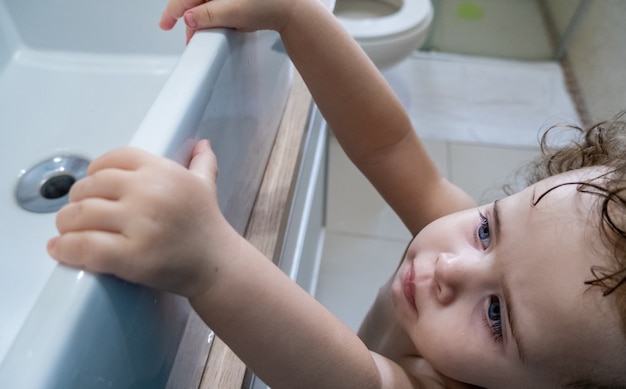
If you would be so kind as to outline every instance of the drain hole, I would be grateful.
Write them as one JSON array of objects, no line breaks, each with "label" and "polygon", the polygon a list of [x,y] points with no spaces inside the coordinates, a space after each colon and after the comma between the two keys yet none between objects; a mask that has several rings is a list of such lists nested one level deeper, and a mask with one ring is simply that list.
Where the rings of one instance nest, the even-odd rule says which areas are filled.
[{"label": "drain hole", "polygon": [[27,211],[39,213],[55,212],[68,202],[68,194],[73,184],[78,180],[85,177],[89,161],[78,156],[66,155],[60,155],[41,162],[22,174],[17,184],[15,192],[16,199],[19,205]]},{"label": "drain hole", "polygon": [[59,175],[51,177],[46,181],[42,185],[40,189],[40,193],[44,198],[49,199],[56,199],[64,196],[68,194],[72,185],[77,181],[73,176],[65,174],[66,175]]}]

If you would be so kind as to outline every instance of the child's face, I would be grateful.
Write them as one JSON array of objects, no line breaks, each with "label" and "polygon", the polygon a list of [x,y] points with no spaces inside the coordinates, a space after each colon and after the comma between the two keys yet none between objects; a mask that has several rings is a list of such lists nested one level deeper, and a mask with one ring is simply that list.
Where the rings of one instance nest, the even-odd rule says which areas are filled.
[{"label": "child's face", "polygon": [[571,362],[585,359],[589,365],[601,358],[609,358],[625,346],[618,315],[611,299],[601,296],[601,290],[583,285],[584,280],[591,279],[590,266],[605,265],[599,255],[604,253],[598,231],[598,215],[591,195],[578,193],[575,185],[567,185],[550,192],[536,206],[532,206],[533,200],[558,183],[571,182],[591,177],[591,169],[567,173],[544,180],[516,194],[489,205],[447,216],[428,225],[409,246],[405,257],[393,279],[393,304],[399,322],[408,333],[420,354],[440,373],[459,381],[487,387],[546,387],[558,372],[581,367]]}]

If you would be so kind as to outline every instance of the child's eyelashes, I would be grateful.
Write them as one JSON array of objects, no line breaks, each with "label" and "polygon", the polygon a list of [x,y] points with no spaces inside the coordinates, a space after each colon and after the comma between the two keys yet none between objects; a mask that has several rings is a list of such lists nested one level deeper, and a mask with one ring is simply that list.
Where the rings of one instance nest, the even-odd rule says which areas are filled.
[{"label": "child's eyelashes", "polygon": [[[485,323],[495,342],[501,342],[503,338],[500,298],[494,295],[489,297],[489,301],[486,310],[485,319]],[[491,244],[491,233],[489,219],[479,209],[479,224],[476,230],[476,239],[485,251]]]},{"label": "child's eyelashes", "polygon": [[491,243],[491,235],[489,222],[488,218],[479,211],[480,222],[477,229],[476,234],[477,239],[480,243],[483,249],[487,249]]},{"label": "child's eyelashes", "polygon": [[486,324],[488,328],[492,335],[495,342],[501,342],[503,338],[503,333],[501,313],[500,300],[497,296],[490,296],[486,314],[485,319]]}]

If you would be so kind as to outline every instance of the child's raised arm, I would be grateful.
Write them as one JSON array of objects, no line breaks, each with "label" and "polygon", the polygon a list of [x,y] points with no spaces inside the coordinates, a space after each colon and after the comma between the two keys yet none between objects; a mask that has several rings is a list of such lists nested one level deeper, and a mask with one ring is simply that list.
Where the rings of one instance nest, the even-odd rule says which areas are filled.
[{"label": "child's raised arm", "polygon": [[61,209],[57,217],[59,236],[50,240],[48,250],[51,256],[64,264],[95,272],[115,275],[123,279],[186,296],[203,319],[252,369],[274,388],[412,388],[412,382],[400,367],[387,359],[370,353],[354,333],[293,282],[230,226],[218,209],[215,187],[217,164],[208,143],[200,142],[195,148],[189,170],[169,160],[135,149],[118,149],[96,160],[90,165],[87,177],[74,185],[70,193],[70,203]]},{"label": "child's raised arm", "polygon": [[399,215],[412,233],[416,233],[426,224],[438,217],[474,205],[468,196],[441,176],[421,144],[403,107],[378,70],[325,6],[318,0],[212,0],[206,3],[202,0],[171,0],[161,19],[161,28],[170,29],[179,17],[183,17],[188,27],[188,37],[196,28],[227,27],[245,31],[269,29],[279,31],[288,54],[305,81],[315,101],[347,155],[372,183]]}]

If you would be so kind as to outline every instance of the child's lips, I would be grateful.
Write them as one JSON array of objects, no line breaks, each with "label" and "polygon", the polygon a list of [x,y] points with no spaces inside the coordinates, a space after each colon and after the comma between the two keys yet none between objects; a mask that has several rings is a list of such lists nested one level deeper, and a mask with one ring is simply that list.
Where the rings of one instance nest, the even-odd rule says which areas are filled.
[{"label": "child's lips", "polygon": [[412,262],[411,265],[408,272],[407,272],[403,281],[403,291],[406,298],[409,303],[413,309],[417,312],[415,297],[415,286],[414,282],[415,274],[414,268]]}]

